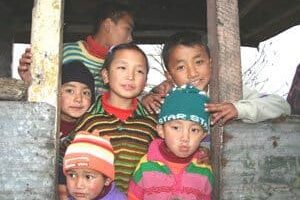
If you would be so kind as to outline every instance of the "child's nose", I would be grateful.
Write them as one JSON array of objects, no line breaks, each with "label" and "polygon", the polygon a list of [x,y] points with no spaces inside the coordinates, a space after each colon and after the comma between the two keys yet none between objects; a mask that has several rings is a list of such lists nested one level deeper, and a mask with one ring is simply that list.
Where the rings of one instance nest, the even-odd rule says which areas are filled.
[{"label": "child's nose", "polygon": [[84,188],[84,180],[82,178],[78,178],[76,181],[76,188],[80,188],[78,189],[83,188]]},{"label": "child's nose", "polygon": [[187,132],[189,131],[185,131],[182,135],[181,140],[184,142],[188,142],[190,138],[189,136],[191,135]]},{"label": "child's nose", "polygon": [[135,75],[134,71],[128,71],[127,78],[127,79],[132,80],[134,80],[135,76]]},{"label": "child's nose", "polygon": [[193,65],[190,65],[188,68],[188,78],[193,78],[197,76],[197,71]]},{"label": "child's nose", "polygon": [[75,102],[80,102],[78,103],[82,102],[82,94],[78,93],[76,93],[74,99]]}]

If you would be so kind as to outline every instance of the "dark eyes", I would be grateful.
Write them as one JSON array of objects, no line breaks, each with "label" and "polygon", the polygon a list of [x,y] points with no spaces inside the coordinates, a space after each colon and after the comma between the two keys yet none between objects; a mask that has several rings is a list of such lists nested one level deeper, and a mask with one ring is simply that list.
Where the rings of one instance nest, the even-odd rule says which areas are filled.
[{"label": "dark eyes", "polygon": [[120,66],[116,68],[124,70],[127,68],[123,66]]},{"label": "dark eyes", "polygon": [[138,73],[143,74],[144,74],[146,73],[142,70],[138,70]]},{"label": "dark eyes", "polygon": [[88,179],[89,180],[94,178],[94,176],[90,175],[87,175],[85,176],[87,180]]},{"label": "dark eyes", "polygon": [[202,60],[196,60],[195,62],[196,64],[200,65],[204,63],[204,60],[200,59]]},{"label": "dark eyes", "polygon": [[171,126],[172,129],[177,130],[180,128],[177,126]]},{"label": "dark eyes", "polygon": [[193,128],[190,130],[194,133],[199,133],[200,131],[200,129],[198,128]]},{"label": "dark eyes", "polygon": [[184,69],[184,66],[182,65],[178,66],[177,65],[176,70],[179,70],[177,71]]},{"label": "dark eyes", "polygon": [[73,94],[74,92],[74,90],[72,89],[66,89],[64,90],[66,93]]},{"label": "dark eyes", "polygon": [[72,178],[76,177],[76,174],[74,173],[69,173],[66,175]]},{"label": "dark eyes", "polygon": [[92,96],[90,91],[88,90],[84,91],[83,90],[83,95],[89,97],[91,97]]}]

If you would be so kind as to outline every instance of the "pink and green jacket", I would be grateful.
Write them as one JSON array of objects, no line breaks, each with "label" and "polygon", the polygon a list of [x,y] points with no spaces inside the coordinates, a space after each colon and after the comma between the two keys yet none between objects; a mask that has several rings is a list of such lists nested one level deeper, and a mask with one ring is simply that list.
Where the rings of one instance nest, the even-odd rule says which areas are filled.
[{"label": "pink and green jacket", "polygon": [[150,145],[148,152],[140,161],[134,173],[129,185],[128,194],[128,200],[171,200],[175,199],[184,200],[211,200],[211,195],[213,182],[214,180],[211,167],[209,165],[201,164],[197,164],[198,152],[196,152],[188,165],[182,169],[180,173],[176,174],[172,173],[172,169],[166,165],[167,161],[162,155],[158,146],[164,141],[161,139],[155,139]]}]

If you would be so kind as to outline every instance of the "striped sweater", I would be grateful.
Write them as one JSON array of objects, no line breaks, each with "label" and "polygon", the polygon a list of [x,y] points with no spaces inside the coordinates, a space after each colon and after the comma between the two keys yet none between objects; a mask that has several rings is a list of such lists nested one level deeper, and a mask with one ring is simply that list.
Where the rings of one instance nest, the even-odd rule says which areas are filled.
[{"label": "striped sweater", "polygon": [[96,101],[96,102],[84,116],[80,120],[75,131],[64,140],[61,145],[61,159],[63,157],[65,150],[74,138],[76,131],[85,130],[90,132],[96,129],[100,130],[101,136],[109,136],[112,144],[115,155],[115,181],[118,188],[123,191],[127,191],[129,180],[141,157],[146,154],[149,145],[153,139],[158,137],[156,130],[156,120],[154,116],[149,115],[139,101],[133,116],[124,121],[120,120],[113,115],[110,115],[104,110],[100,98],[103,96],[99,96]]},{"label": "striped sweater", "polygon": [[195,153],[190,163],[183,167],[179,173],[173,173],[173,168],[168,165],[168,161],[163,157],[159,148],[163,141],[162,139],[156,139],[150,145],[148,153],[141,160],[133,175],[128,191],[128,200],[167,200],[172,199],[187,200],[210,200],[211,196],[213,181],[213,174],[210,166],[203,164],[197,164],[198,151]]},{"label": "striped sweater", "polygon": [[95,90],[97,94],[101,93],[101,91],[106,90],[107,90],[107,88],[100,77],[100,71],[102,68],[104,61],[105,58],[101,59],[94,56],[89,53],[86,49],[83,43],[83,41],[76,41],[78,42],[70,43],[66,43],[64,44],[63,53],[63,63],[68,63],[77,60],[81,61],[89,70],[93,75],[95,80]]}]

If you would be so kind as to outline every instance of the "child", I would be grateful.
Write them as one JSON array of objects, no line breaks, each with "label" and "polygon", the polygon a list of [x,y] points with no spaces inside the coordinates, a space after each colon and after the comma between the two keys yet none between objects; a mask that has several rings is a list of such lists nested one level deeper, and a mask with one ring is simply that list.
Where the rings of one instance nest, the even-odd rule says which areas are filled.
[{"label": "child", "polygon": [[[111,2],[106,2],[101,4],[100,4],[95,21],[94,33],[90,35],[84,40],[64,44],[63,53],[63,63],[68,63],[75,60],[80,61],[88,68],[94,77],[95,81],[96,92],[97,94],[107,89],[104,85],[102,78],[99,76],[99,72],[102,68],[104,61],[110,47],[123,43],[127,43],[132,41],[132,32],[134,24],[133,17],[133,11],[129,6],[121,3]],[[18,70],[20,77],[26,82],[31,83],[31,78],[29,68],[31,61],[32,63],[30,49],[27,49],[20,60],[20,64]]]},{"label": "child", "polygon": [[74,61],[69,63],[62,66],[62,77],[60,97],[61,113],[60,118],[61,116],[60,129],[60,138],[65,137],[70,131],[74,129],[75,125],[77,119],[83,115],[94,101],[95,97],[94,86],[94,79],[92,75],[89,71],[80,61]]},{"label": "child", "polygon": [[[98,97],[95,103],[85,115],[81,119],[74,133],[82,130],[90,132],[97,129],[101,132],[101,136],[109,136],[114,150],[115,156],[116,179],[115,180],[116,184],[120,190],[127,191],[129,180],[140,159],[146,152],[151,141],[158,136],[156,130],[156,119],[148,114],[136,97],[143,91],[146,81],[147,75],[149,68],[147,58],[143,51],[135,45],[131,44],[122,44],[113,48],[106,58],[102,72],[104,82],[109,85],[109,91]],[[62,148],[66,148],[73,139],[75,134],[71,134],[62,143]]]},{"label": "child", "polygon": [[205,93],[190,85],[180,87],[176,87],[168,93],[161,107],[157,129],[159,136],[163,139],[157,139],[152,142],[146,155],[141,160],[133,175],[128,191],[128,198],[131,200],[143,200],[191,199],[200,199],[207,200],[211,199],[211,195],[213,182],[213,176],[211,167],[205,164],[199,165],[197,162],[197,157],[199,145],[208,132],[209,122],[209,115],[204,106],[209,100]]},{"label": "child", "polygon": [[[143,99],[144,106],[150,111],[156,111],[160,105],[160,101],[163,99],[165,94],[173,84],[180,86],[189,83],[195,86],[199,89],[207,91],[210,78],[211,78],[211,65],[212,61],[210,55],[208,47],[202,43],[200,36],[192,32],[183,32],[172,35],[165,44],[162,53],[163,61],[167,71],[166,74],[168,80],[158,87],[158,94],[150,94]],[[249,123],[253,123],[290,114],[290,106],[284,99],[276,95],[259,94],[259,93],[244,86],[243,89],[243,99],[233,103],[228,102],[208,104],[206,107],[209,112],[213,113],[212,118],[212,124],[214,124],[220,120],[223,124],[230,120],[237,118]]]},{"label": "child", "polygon": [[63,171],[67,178],[67,186],[70,196],[68,199],[73,200],[85,199],[86,200],[123,200],[127,199],[125,195],[118,190],[113,182],[114,178],[114,156],[112,147],[109,141],[96,135],[90,134],[84,134],[78,133],[75,137],[71,145],[67,148],[63,163]]},{"label": "child", "polygon": [[[95,97],[94,84],[94,78],[90,72],[81,62],[77,61],[73,61],[62,66],[62,76],[60,98],[61,111],[60,120],[60,137],[61,139],[67,136],[75,127],[77,120],[87,111],[90,106],[94,101]],[[66,199],[67,193],[65,183],[65,178],[62,172],[62,168],[59,168],[58,173],[58,178],[59,182],[58,191],[60,199]]]}]

